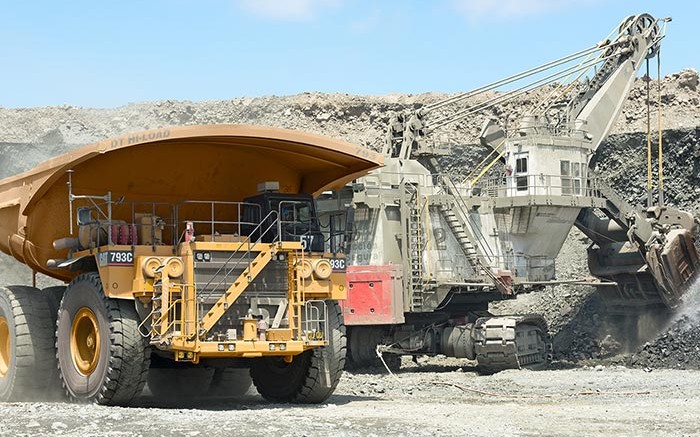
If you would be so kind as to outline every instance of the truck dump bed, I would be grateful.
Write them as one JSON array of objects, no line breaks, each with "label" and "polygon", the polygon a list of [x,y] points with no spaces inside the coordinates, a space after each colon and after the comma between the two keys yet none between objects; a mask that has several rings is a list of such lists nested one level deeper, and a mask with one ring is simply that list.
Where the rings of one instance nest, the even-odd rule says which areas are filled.
[{"label": "truck dump bed", "polygon": [[[166,128],[135,133],[86,146],[50,160],[26,172],[0,181],[0,250],[11,255],[34,270],[62,280],[71,280],[71,271],[47,269],[48,259],[65,257],[66,250],[53,250],[53,240],[70,236],[68,190],[68,171],[72,170],[73,192],[100,195],[110,191],[116,200],[122,196],[129,201],[176,203],[188,200],[239,201],[256,193],[258,183],[271,180],[279,182],[281,193],[314,193],[340,186],[382,163],[382,155],[348,143],[312,134],[276,128],[240,125],[210,125]],[[194,219],[208,220],[213,214],[203,207],[200,216]],[[117,212],[115,219],[128,220]]]}]

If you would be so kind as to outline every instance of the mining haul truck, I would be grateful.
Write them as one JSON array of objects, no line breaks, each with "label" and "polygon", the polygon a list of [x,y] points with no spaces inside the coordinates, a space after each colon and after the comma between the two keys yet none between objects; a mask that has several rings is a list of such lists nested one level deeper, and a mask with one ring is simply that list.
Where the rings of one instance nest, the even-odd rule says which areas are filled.
[{"label": "mining haul truck", "polygon": [[[400,355],[443,355],[476,360],[482,371],[491,372],[509,368],[545,366],[551,350],[546,323],[540,315],[491,315],[488,303],[513,297],[556,283],[555,259],[574,224],[594,242],[589,249],[589,271],[599,279],[590,283],[601,287],[609,310],[636,315],[643,310],[655,312],[676,306],[700,269],[698,251],[700,220],[689,213],[664,205],[662,191],[658,203],[640,209],[627,204],[591,170],[591,159],[618,117],[639,69],[656,56],[669,19],[657,20],[646,13],[626,18],[606,39],[586,49],[466,93],[391,117],[384,146],[385,166],[360,179],[337,194],[317,202],[332,235],[345,234],[348,257],[348,297],[342,306],[348,330],[348,362],[362,367],[376,362],[378,349],[386,364],[396,366]],[[545,84],[553,84],[546,99],[535,102],[535,109],[506,130],[490,118],[484,125],[480,141],[492,151],[478,166],[446,173],[439,161],[453,150],[437,139],[440,128],[483,112]],[[485,93],[503,85],[517,83],[527,78],[533,81],[497,95]],[[471,97],[478,102],[445,115],[446,108]],[[442,108],[442,119],[433,117]]]},{"label": "mining haul truck", "polygon": [[338,301],[347,295],[344,255],[323,250],[312,195],[343,185],[383,163],[380,154],[336,140],[288,130],[248,126],[218,125],[172,128],[139,132],[90,145],[50,160],[22,174],[0,181],[0,249],[34,270],[68,284],[43,290],[27,285],[8,285],[0,289],[0,401],[13,401],[41,397],[51,388],[61,385],[71,399],[109,405],[128,405],[141,393],[147,381],[153,396],[170,399],[178,395],[228,395],[247,390],[251,381],[264,398],[277,402],[319,403],[334,391],[344,366],[347,339]]}]

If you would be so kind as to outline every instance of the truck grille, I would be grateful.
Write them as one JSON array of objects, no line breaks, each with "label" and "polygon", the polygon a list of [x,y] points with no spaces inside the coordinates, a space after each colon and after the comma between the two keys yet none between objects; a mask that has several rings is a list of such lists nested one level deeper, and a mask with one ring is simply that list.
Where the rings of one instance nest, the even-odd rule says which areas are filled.
[{"label": "truck grille", "polygon": [[[209,256],[209,261],[194,261],[194,281],[198,296],[201,300],[200,304],[212,304],[216,302],[244,271],[247,266],[247,261],[236,262],[243,254],[237,253],[231,257],[233,252],[219,251],[206,252]],[[286,298],[288,291],[288,280],[287,261],[272,260],[247,288],[239,300],[259,297],[270,298]],[[227,267],[221,268],[230,257]],[[205,258],[199,257],[195,252],[195,260]],[[252,254],[251,259],[256,255]]]}]

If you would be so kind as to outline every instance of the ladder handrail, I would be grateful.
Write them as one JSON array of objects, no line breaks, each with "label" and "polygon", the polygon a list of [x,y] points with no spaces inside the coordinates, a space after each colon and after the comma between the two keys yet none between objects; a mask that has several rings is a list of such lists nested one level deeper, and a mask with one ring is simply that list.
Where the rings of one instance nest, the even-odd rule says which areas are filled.
[{"label": "ladder handrail", "polygon": [[[271,210],[265,217],[249,234],[230,255],[227,259],[212,276],[199,293],[201,299],[209,298],[226,280],[247,256],[249,267],[251,260],[250,255],[251,243],[251,239],[254,234],[261,229],[264,224],[272,217],[276,217],[258,237],[259,242],[272,228],[277,226],[278,219],[277,215],[277,211]],[[243,247],[246,244],[245,253],[236,262],[234,266],[226,270],[226,273],[220,281],[209,292],[206,296],[204,294],[209,286],[213,283],[214,279],[218,277],[223,269],[227,268],[230,262]],[[273,242],[276,242],[280,235],[278,235]]]},{"label": "ladder handrail", "polygon": [[[409,182],[403,181],[404,192],[410,196],[408,200],[409,216],[407,222],[407,246],[408,251],[407,255],[410,266],[410,273],[411,305],[414,310],[423,306],[423,298],[422,294],[423,290],[423,263],[422,256],[424,248],[422,245],[422,229],[421,216],[419,210],[419,198],[418,188],[413,184]],[[414,259],[413,248],[414,243],[416,247],[416,255],[419,259]],[[416,233],[414,242],[412,233],[414,230]],[[411,226],[415,224],[415,229]]]},{"label": "ladder handrail", "polygon": [[456,185],[449,176],[443,175],[439,175],[440,180],[446,193],[452,197],[458,209],[459,214],[455,214],[458,218],[462,219],[461,222],[469,222],[469,231],[475,239],[480,248],[481,256],[485,257],[487,262],[491,263],[496,256],[489,245],[487,240],[468,212],[464,200],[460,194]]}]

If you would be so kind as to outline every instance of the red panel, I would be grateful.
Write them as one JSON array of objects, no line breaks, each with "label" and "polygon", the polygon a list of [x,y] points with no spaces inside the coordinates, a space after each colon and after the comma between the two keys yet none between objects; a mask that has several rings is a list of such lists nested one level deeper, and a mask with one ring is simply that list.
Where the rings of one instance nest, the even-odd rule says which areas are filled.
[{"label": "red panel", "polygon": [[342,302],[344,317],[346,325],[364,325],[395,324],[404,322],[403,311],[402,287],[400,268],[393,265],[383,266],[348,266],[347,271],[348,291],[346,300]]}]

